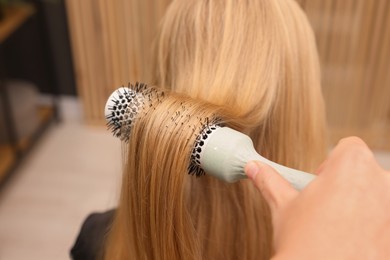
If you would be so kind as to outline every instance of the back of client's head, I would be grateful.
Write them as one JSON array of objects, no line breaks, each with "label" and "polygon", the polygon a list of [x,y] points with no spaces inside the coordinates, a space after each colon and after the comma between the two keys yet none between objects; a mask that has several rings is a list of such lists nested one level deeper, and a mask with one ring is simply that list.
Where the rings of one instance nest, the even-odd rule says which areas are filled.
[{"label": "back of client's head", "polygon": [[[157,43],[152,83],[189,96],[192,100],[179,96],[168,96],[151,112],[139,119],[131,134],[128,148],[120,202],[106,248],[106,259],[113,259],[268,259],[272,253],[272,233],[268,208],[261,196],[248,181],[227,184],[206,175],[198,178],[187,174],[191,151],[202,119],[219,115],[228,125],[250,135],[258,152],[272,160],[289,166],[309,171],[318,164],[324,154],[324,132],[325,124],[323,102],[321,94],[318,61],[312,32],[304,15],[295,2],[288,0],[181,0],[172,2],[164,18]],[[177,117],[175,111],[181,111]]]},{"label": "back of client's head", "polygon": [[254,140],[258,150],[265,156],[293,167],[309,170],[319,162],[318,151],[322,152],[323,146],[324,112],[320,86],[319,66],[313,33],[304,14],[297,4],[290,0],[211,0],[207,1],[189,0],[187,1],[173,1],[164,18],[157,47],[154,81],[155,85],[166,87],[187,95],[219,105],[227,105],[238,116],[248,121],[248,132]]}]

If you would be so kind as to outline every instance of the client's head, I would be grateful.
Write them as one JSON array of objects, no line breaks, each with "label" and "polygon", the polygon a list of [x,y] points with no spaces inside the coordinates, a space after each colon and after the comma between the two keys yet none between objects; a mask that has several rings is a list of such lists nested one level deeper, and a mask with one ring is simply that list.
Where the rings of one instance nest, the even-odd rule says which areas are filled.
[{"label": "client's head", "polygon": [[305,15],[296,3],[290,0],[188,0],[186,1],[173,1],[166,12],[156,44],[155,63],[151,83],[212,103],[229,107],[234,114],[247,121],[247,133],[254,139],[255,145],[260,153],[278,162],[309,171],[321,161],[324,144],[324,108],[320,85],[319,68],[314,36]]},{"label": "client's head", "polygon": [[295,2],[288,0],[178,0],[172,2],[163,20],[157,41],[154,68],[151,83],[187,95],[193,99],[172,95],[166,98],[136,123],[130,137],[119,205],[106,248],[106,259],[140,258],[151,259],[269,259],[272,252],[272,233],[268,208],[257,191],[246,180],[231,184],[227,184],[206,175],[199,178],[187,175],[191,151],[202,120],[218,114],[227,125],[249,134],[252,138],[259,153],[279,163],[309,171],[321,160],[324,153],[324,111],[321,93],[318,63],[313,34],[304,15]]}]

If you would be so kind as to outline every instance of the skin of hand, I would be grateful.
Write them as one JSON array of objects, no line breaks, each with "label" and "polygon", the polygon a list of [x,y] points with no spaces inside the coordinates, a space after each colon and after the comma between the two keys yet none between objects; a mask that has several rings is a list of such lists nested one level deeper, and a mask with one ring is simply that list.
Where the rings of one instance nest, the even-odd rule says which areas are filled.
[{"label": "skin of hand", "polygon": [[383,169],[379,166],[370,150],[362,140],[356,137],[343,138],[316,172],[318,177],[299,193],[271,167],[257,161],[249,162],[245,168],[246,173],[260,191],[270,206],[274,232],[274,260],[283,259],[390,259],[390,172]]}]

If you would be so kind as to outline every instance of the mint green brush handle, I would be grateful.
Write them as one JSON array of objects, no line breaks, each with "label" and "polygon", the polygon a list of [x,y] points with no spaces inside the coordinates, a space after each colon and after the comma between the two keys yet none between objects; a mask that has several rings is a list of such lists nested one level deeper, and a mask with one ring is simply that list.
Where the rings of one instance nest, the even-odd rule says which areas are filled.
[{"label": "mint green brush handle", "polygon": [[271,166],[297,190],[301,190],[315,178],[315,175],[293,169],[280,165],[265,158],[260,155],[255,151],[252,140],[246,135],[227,127],[221,127],[214,131],[207,139],[203,150],[201,154],[200,163],[203,170],[207,173],[219,179],[229,182],[234,182],[238,180],[247,178],[244,169],[247,162],[255,160],[263,162]]}]

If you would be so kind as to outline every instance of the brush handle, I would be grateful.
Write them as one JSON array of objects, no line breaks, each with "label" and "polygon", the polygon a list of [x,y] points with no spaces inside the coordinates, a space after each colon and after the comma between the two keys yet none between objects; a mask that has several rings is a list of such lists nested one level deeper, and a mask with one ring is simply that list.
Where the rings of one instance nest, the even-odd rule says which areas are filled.
[{"label": "brush handle", "polygon": [[244,169],[247,162],[254,160],[264,162],[272,167],[297,190],[301,190],[311,182],[315,177],[315,175],[283,166],[267,159],[257,153],[254,148],[252,140],[246,135],[227,127],[223,127],[218,129],[207,138],[207,142],[200,158],[201,166],[205,172],[215,177],[228,182],[234,182],[238,180],[247,178]]},{"label": "brush handle", "polygon": [[315,179],[315,175],[298,170],[281,165],[274,162],[265,158],[258,154],[255,154],[249,161],[253,160],[257,160],[265,163],[271,166],[272,167],[285,179],[297,190],[301,190],[307,186],[311,181]]}]

